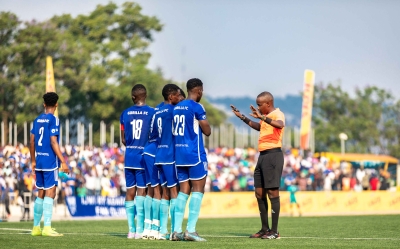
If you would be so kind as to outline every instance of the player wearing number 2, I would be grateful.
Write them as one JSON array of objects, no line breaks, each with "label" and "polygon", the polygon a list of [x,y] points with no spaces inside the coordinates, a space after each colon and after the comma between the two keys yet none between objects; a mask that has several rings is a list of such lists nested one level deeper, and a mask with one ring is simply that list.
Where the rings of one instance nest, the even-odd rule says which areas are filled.
[{"label": "player wearing number 2", "polygon": [[[175,106],[173,111],[174,119],[174,127],[173,131],[175,139],[175,158],[180,186],[180,191],[177,198],[175,209],[175,217],[174,232],[171,237],[172,240],[206,241],[198,235],[195,229],[199,214],[208,170],[206,153],[203,142],[203,134],[207,136],[211,135],[211,129],[206,117],[206,111],[199,102],[201,100],[203,92],[203,82],[199,79],[195,78],[188,80],[187,84],[188,98]],[[187,228],[184,234],[182,232],[182,225],[183,217],[187,201],[191,191],[193,190],[189,207],[189,214]]]},{"label": "player wearing number 2", "polygon": [[[34,225],[32,231],[32,236],[64,236],[56,232],[51,226],[53,204],[56,193],[56,187],[58,183],[58,174],[59,162],[61,162],[61,171],[69,174],[69,169],[64,160],[58,144],[60,126],[59,128],[59,119],[53,115],[57,107],[58,95],[54,92],[49,92],[43,95],[45,112],[37,117],[34,122],[30,138],[30,150],[32,166],[32,173],[36,175],[36,186],[38,189],[38,196],[35,201],[34,208]],[[44,217],[44,226],[43,231],[41,231],[40,224],[42,213]]]},{"label": "player wearing number 2", "polygon": [[[146,185],[145,168],[143,157],[143,150],[147,142],[148,142],[151,122],[154,113],[154,109],[146,104],[147,90],[142,84],[136,84],[132,89],[132,98],[134,105],[123,111],[120,118],[122,143],[126,146],[125,155],[125,174],[127,191],[125,204],[129,228],[128,237],[130,239],[141,239],[142,237],[144,222],[144,203],[146,192]],[[135,208],[137,215],[137,219],[136,228],[134,223],[135,217]]]}]

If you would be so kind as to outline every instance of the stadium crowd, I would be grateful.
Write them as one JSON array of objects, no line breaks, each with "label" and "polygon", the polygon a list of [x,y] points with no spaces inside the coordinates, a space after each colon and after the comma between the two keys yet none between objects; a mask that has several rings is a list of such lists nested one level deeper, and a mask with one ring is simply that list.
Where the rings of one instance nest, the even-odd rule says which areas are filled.
[{"label": "stadium crowd", "polygon": [[[379,190],[387,190],[391,185],[389,173],[372,169],[353,168],[345,162],[336,165],[323,158],[316,158],[309,155],[303,157],[294,149],[288,149],[284,151],[285,163],[281,180],[281,190],[286,190],[289,185],[296,185],[300,191],[319,191],[342,190],[346,191]],[[115,196],[124,195],[126,191],[123,162],[124,162],[123,149],[115,144],[111,147],[107,146],[90,148],[71,145],[62,146],[61,150],[71,171],[68,179],[60,180],[59,188],[60,194],[68,196],[72,195],[83,196],[90,195]],[[207,178],[206,191],[216,192],[225,191],[254,191],[253,173],[256,165],[258,154],[254,148],[234,148],[219,147],[208,151],[209,173]],[[8,145],[0,149],[0,176],[1,196],[3,200],[22,202],[17,198],[25,192],[36,192],[35,179],[30,170],[30,156],[28,147],[21,145],[15,146]],[[16,196],[9,200],[8,196]]]}]

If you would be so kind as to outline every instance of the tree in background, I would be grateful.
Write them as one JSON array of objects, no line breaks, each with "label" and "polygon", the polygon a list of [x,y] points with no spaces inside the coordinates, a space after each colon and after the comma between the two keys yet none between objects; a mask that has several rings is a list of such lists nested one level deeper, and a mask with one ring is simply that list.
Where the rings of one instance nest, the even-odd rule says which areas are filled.
[{"label": "tree in background", "polygon": [[[119,6],[112,2],[106,5],[98,5],[94,11],[86,15],[80,15],[74,18],[67,14],[52,17],[49,21],[39,22],[34,21],[21,23],[14,14],[6,12],[0,12],[0,41],[2,48],[0,54],[0,63],[2,67],[0,80],[3,99],[1,104],[2,120],[6,122],[10,120],[19,124],[25,121],[30,121],[43,110],[41,97],[45,88],[45,56],[53,56],[53,61],[57,93],[60,95],[59,112],[61,121],[67,118],[73,121],[93,122],[94,130],[98,130],[101,119],[107,124],[118,124],[120,112],[132,104],[130,93],[133,85],[140,83],[145,85],[148,90],[148,104],[154,106],[163,100],[161,93],[162,88],[165,84],[173,82],[164,78],[161,70],[151,70],[147,68],[148,62],[151,55],[146,49],[152,41],[152,33],[161,31],[162,25],[156,17],[142,15],[140,5],[131,2],[127,2]],[[220,111],[214,108],[204,100],[204,104],[208,112],[208,118],[211,124],[219,125],[227,117]],[[116,132],[117,138],[120,133]]]},{"label": "tree in background", "polygon": [[365,153],[374,153],[389,154],[400,157],[399,149],[400,113],[400,101],[396,103],[392,94],[375,86],[367,87],[363,89],[356,89],[354,96],[342,90],[340,86],[331,84],[326,85],[320,84],[315,86],[313,123],[315,130],[315,137],[316,151],[340,151],[340,140],[338,135],[343,132],[347,134],[349,139],[346,143],[346,152]]}]

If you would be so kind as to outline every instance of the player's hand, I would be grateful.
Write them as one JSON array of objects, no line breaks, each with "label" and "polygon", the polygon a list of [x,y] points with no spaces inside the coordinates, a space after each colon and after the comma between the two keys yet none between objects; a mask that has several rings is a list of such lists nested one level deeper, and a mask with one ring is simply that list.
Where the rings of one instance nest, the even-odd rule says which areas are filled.
[{"label": "player's hand", "polygon": [[32,162],[31,165],[32,169],[32,173],[30,174],[35,175],[36,166],[36,162]]},{"label": "player's hand", "polygon": [[231,105],[229,106],[231,107],[233,112],[237,117],[242,118],[242,114],[240,112],[235,106]]},{"label": "player's hand", "polygon": [[71,173],[70,172],[70,171],[66,163],[65,162],[61,164],[61,171],[67,174]]},{"label": "player's hand", "polygon": [[250,108],[252,112],[250,115],[255,118],[261,119],[262,118],[262,114],[252,105],[251,104]]}]

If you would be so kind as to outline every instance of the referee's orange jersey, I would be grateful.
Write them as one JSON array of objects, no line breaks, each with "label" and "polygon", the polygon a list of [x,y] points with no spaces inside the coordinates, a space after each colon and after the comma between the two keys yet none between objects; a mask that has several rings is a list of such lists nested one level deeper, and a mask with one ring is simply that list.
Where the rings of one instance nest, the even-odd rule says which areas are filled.
[{"label": "referee's orange jersey", "polygon": [[[274,148],[282,147],[282,138],[284,130],[284,128],[280,129],[272,126],[263,121],[260,121],[260,126],[261,124],[260,131],[258,145],[258,151],[262,151]],[[281,112],[279,108],[276,108],[276,109],[267,115],[267,117],[272,119],[273,120],[281,120],[285,125],[285,117],[283,113],[284,112]]]}]

